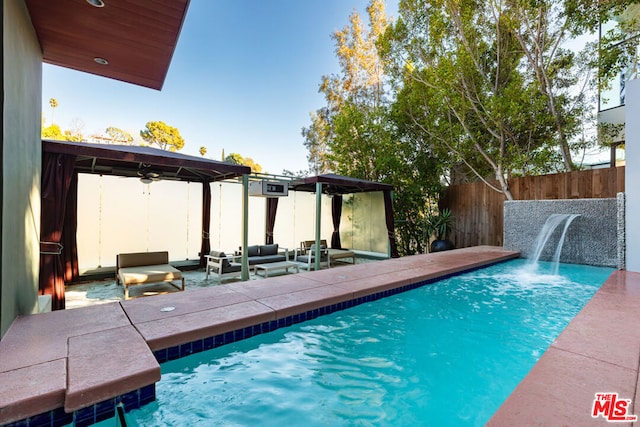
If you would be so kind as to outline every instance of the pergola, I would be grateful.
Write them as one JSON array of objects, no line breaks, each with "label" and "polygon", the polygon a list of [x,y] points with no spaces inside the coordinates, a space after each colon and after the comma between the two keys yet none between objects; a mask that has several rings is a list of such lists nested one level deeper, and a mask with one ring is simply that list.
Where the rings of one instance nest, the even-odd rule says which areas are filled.
[{"label": "pergola", "polygon": [[[320,222],[321,214],[321,194],[332,195],[332,209],[333,231],[331,241],[331,247],[337,249],[341,248],[339,231],[342,208],[343,195],[363,192],[382,191],[385,205],[385,221],[388,234],[390,253],[391,258],[399,257],[397,246],[395,241],[394,220],[392,201],[393,186],[387,184],[332,174],[323,174],[292,181],[289,185],[290,190],[297,191],[315,192],[316,198],[316,214],[315,235],[316,247],[320,247],[320,240],[321,226]],[[315,257],[315,270],[320,268],[320,257]]]},{"label": "pergola", "polygon": [[[52,310],[65,309],[64,284],[77,279],[79,275],[76,238],[77,226],[77,186],[79,173],[121,176],[152,180],[163,179],[202,183],[202,238],[200,254],[200,266],[206,265],[205,257],[210,251],[209,231],[210,227],[211,193],[210,182],[225,180],[242,177],[243,189],[242,209],[243,215],[243,249],[248,247],[248,235],[249,167],[238,165],[142,146],[79,143],[74,142],[42,140],[41,219],[41,249],[39,286],[40,294],[52,294]],[[318,247],[320,243],[321,194],[332,195],[332,214],[334,230],[331,241],[332,248],[341,248],[339,230],[343,195],[362,192],[383,191],[385,207],[385,220],[388,232],[391,258],[398,256],[394,235],[393,211],[391,194],[394,189],[391,185],[330,174],[291,180],[288,187],[293,191],[316,192],[316,211],[315,238]],[[267,243],[273,239],[273,227],[277,205],[277,198],[267,198]],[[249,280],[247,250],[242,251],[242,280]],[[316,269],[319,269],[319,257],[316,261]]]},{"label": "pergola", "polygon": [[[202,183],[203,187],[202,241],[200,255],[200,266],[206,265],[204,256],[210,252],[209,236],[211,196],[210,183],[239,177],[243,179],[244,248],[247,246],[248,204],[248,175],[251,171],[249,167],[216,161],[148,147],[136,146],[80,143],[42,140],[41,217],[41,247],[39,293],[52,295],[52,310],[65,309],[64,284],[77,278],[79,274],[76,237],[77,225],[77,191],[78,173],[112,175],[153,180],[157,178]],[[248,279],[248,262],[243,255],[243,279]]]}]

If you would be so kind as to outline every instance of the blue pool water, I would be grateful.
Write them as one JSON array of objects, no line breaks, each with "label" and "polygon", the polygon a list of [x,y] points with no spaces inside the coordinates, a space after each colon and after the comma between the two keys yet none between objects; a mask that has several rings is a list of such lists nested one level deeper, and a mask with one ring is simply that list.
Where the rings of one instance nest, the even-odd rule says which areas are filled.
[{"label": "blue pool water", "polygon": [[127,423],[143,426],[183,426],[196,424],[210,426],[411,426],[484,425],[560,332],[579,311],[611,273],[612,269],[561,264],[559,276],[543,274],[549,264],[542,263],[537,274],[527,270],[524,260],[514,260],[445,280],[400,294],[163,364],[162,379],[156,386],[157,401],[127,414]]}]

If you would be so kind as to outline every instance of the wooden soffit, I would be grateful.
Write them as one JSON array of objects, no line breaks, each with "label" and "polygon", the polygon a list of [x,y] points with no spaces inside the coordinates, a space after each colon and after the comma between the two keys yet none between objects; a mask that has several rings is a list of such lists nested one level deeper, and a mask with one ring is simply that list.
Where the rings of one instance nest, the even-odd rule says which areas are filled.
[{"label": "wooden soffit", "polygon": [[[189,0],[102,0],[103,7],[92,6],[97,0],[25,0],[36,33],[42,50],[44,62],[159,90],[162,88],[188,8]],[[109,62],[105,65],[99,64],[94,58],[103,58]]]}]

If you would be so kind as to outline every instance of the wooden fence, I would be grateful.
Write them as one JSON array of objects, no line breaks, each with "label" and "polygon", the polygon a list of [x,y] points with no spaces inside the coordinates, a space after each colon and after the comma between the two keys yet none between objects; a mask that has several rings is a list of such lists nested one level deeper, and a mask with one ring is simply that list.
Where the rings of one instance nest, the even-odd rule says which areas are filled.
[{"label": "wooden fence", "polygon": [[[480,245],[490,245],[503,246],[503,207],[505,199],[504,195],[490,188],[482,182],[450,186],[441,202],[441,208],[450,208],[455,219],[454,230],[450,238],[458,248]],[[615,198],[617,193],[624,192],[624,167],[615,167],[546,175],[515,178],[508,181],[514,200],[534,200],[596,198]]]}]

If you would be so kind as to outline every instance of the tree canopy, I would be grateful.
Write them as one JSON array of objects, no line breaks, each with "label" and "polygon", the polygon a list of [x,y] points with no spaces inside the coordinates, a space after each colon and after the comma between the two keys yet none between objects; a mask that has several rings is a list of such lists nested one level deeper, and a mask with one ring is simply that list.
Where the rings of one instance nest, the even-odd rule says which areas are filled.
[{"label": "tree canopy", "polygon": [[318,173],[331,171],[360,178],[388,182],[396,188],[395,209],[403,252],[420,251],[420,235],[425,218],[433,208],[444,183],[480,180],[511,199],[508,177],[572,170],[578,166],[573,156],[597,143],[594,111],[596,90],[628,63],[628,55],[637,45],[637,39],[622,48],[616,43],[628,37],[629,22],[603,34],[602,43],[587,43],[580,53],[567,48],[567,43],[579,36],[596,33],[599,24],[623,11],[633,0],[602,2],[595,0],[532,1],[518,0],[400,0],[397,21],[389,23],[384,12],[384,0],[371,0],[367,9],[368,22],[364,23],[356,11],[349,17],[349,25],[333,34],[340,73],[321,78],[320,91],[325,97],[325,105],[311,113],[311,124],[302,130],[311,169]]},{"label": "tree canopy", "polygon": [[417,150],[415,138],[403,132],[406,120],[399,115],[392,102],[392,92],[379,47],[388,24],[383,0],[372,0],[367,9],[368,21],[364,22],[355,10],[349,18],[349,24],[332,35],[341,72],[321,78],[320,91],[325,95],[326,105],[311,114],[312,124],[303,130],[305,144],[310,152],[309,159],[310,169],[316,173],[333,172],[352,177],[388,183],[394,186],[396,219],[400,221],[396,229],[399,236],[399,248],[401,253],[423,252],[422,226],[432,204],[432,200],[440,188],[440,168],[434,161],[430,149]]},{"label": "tree canopy", "polygon": [[[596,139],[585,137],[595,126],[593,91],[587,89],[597,87],[597,69],[614,70],[626,57],[610,54],[606,64],[592,59],[601,57],[595,49],[600,45],[590,43],[580,55],[567,48],[567,42],[579,35],[595,32],[597,24],[631,1],[601,2],[593,1],[511,1],[401,0],[399,20],[388,28],[384,42],[384,57],[390,65],[397,86],[396,106],[412,123],[412,131],[429,138],[434,150],[449,161],[451,169],[458,163],[489,185],[488,178],[496,179],[499,184],[495,189],[504,193],[506,198],[511,199],[507,178],[514,174],[523,175],[575,169],[573,154],[596,143]],[[621,39],[620,32],[608,34],[611,41]]]},{"label": "tree canopy", "polygon": [[82,134],[78,129],[74,130],[61,130],[60,126],[56,124],[52,124],[52,125],[42,128],[41,133],[41,137],[44,139],[58,140],[65,141],[77,142],[81,142],[85,139]]},{"label": "tree canopy", "polygon": [[257,173],[262,172],[262,166],[255,162],[252,158],[248,157],[244,157],[237,153],[231,153],[224,158],[225,162],[234,164],[247,166],[250,167],[252,172]]},{"label": "tree canopy", "polygon": [[133,136],[128,132],[113,126],[109,126],[105,132],[111,137],[114,142],[116,142],[129,145],[133,143]]},{"label": "tree canopy", "polygon": [[161,121],[153,121],[151,122],[147,122],[144,129],[140,131],[140,135],[144,141],[150,145],[155,145],[164,150],[177,151],[183,148],[185,143],[178,129],[167,124]]}]

